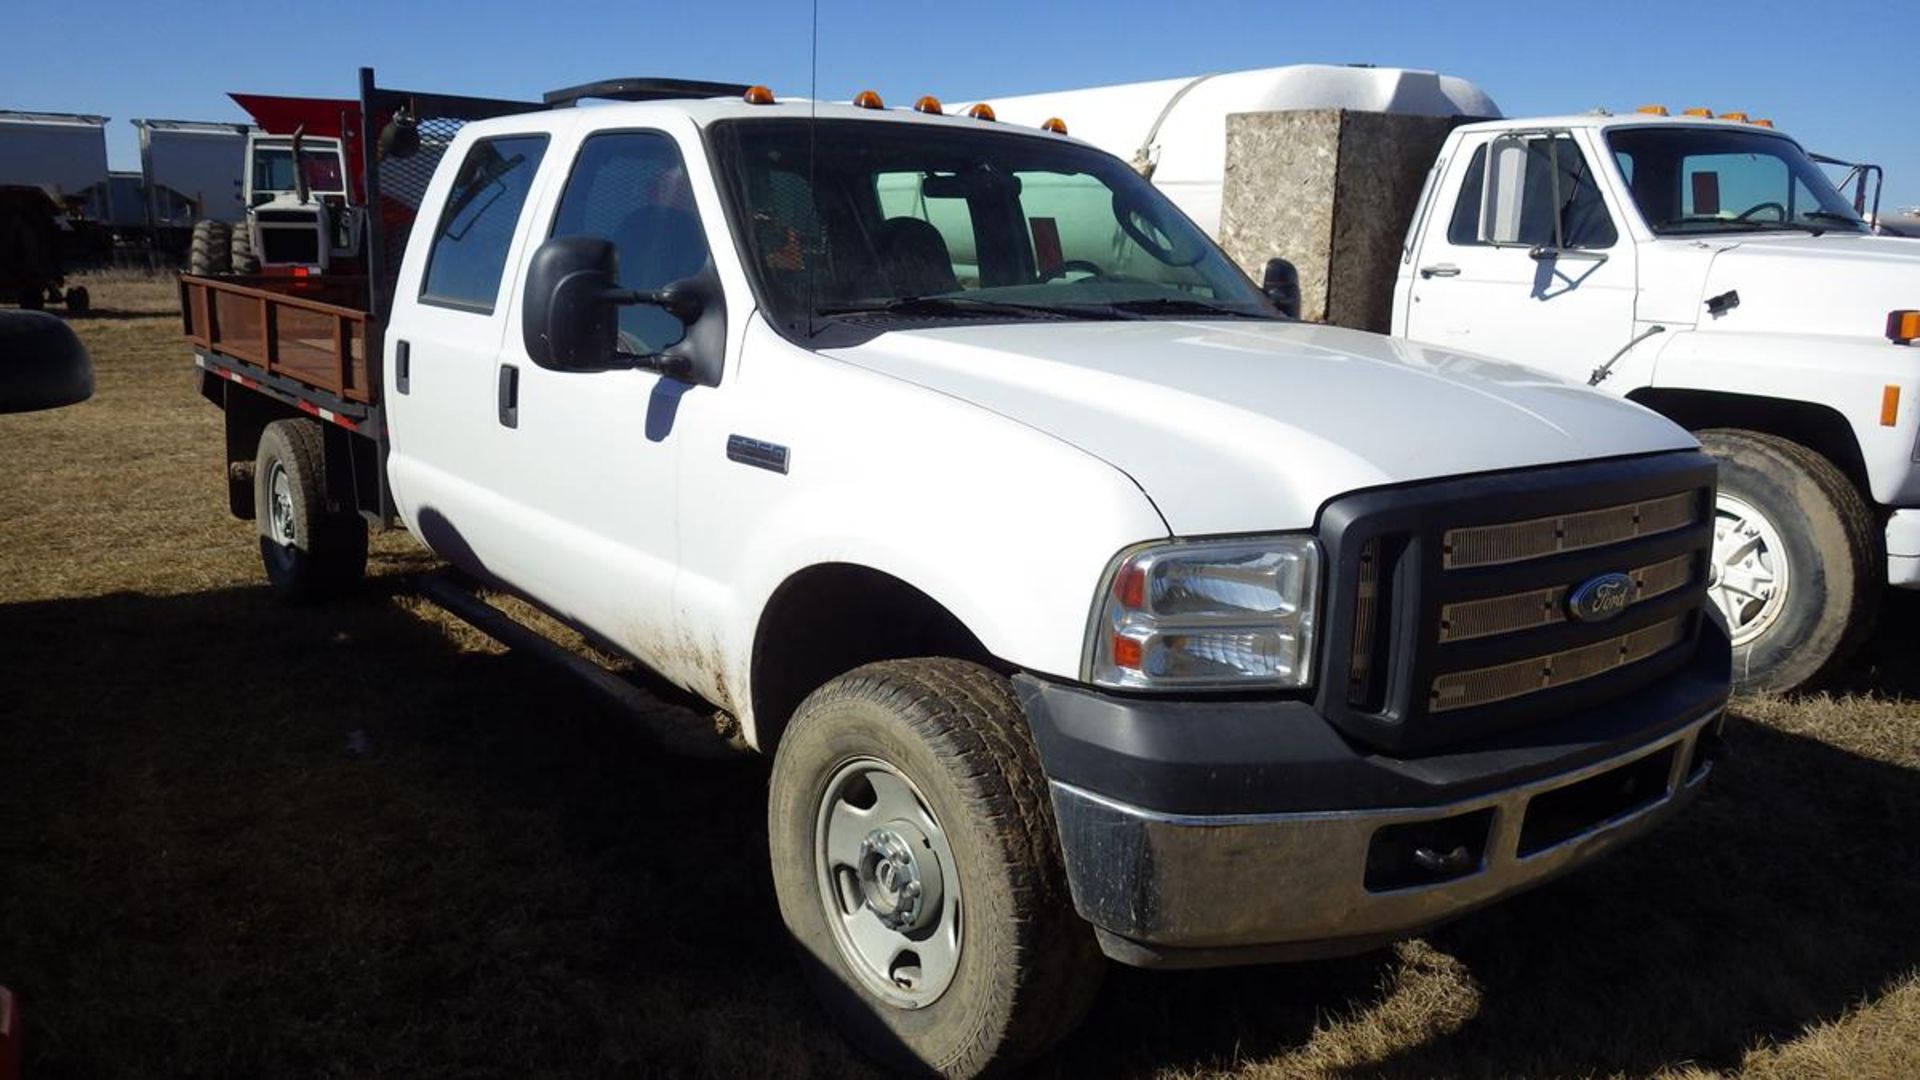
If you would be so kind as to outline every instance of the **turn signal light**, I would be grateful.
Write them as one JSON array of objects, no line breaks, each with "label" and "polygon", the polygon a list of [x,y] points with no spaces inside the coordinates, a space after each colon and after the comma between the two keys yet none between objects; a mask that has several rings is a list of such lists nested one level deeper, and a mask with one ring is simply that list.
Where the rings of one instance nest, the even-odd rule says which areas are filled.
[{"label": "turn signal light", "polygon": [[851,103],[855,106],[866,109],[880,110],[885,108],[883,100],[874,90],[864,90],[854,97]]},{"label": "turn signal light", "polygon": [[1640,114],[1645,114],[1665,117],[1670,115],[1668,108],[1665,105],[1642,105],[1636,111]]},{"label": "turn signal light", "polygon": [[990,105],[983,103],[973,105],[968,110],[968,115],[977,120],[992,122],[996,120],[995,112]]},{"label": "turn signal light", "polygon": [[1714,113],[1709,109],[1702,107],[1684,109],[1683,115],[1690,117],[1709,118],[1714,118]]},{"label": "turn signal light", "polygon": [[743,96],[744,101],[751,105],[770,105],[775,103],[775,98],[773,93],[767,86],[755,85],[746,90]]},{"label": "turn signal light", "polygon": [[1880,418],[1881,426],[1891,427],[1896,426],[1899,408],[1900,386],[1892,384],[1886,384],[1883,389]]},{"label": "turn signal light", "polygon": [[1068,132],[1067,126],[1063,120],[1057,117],[1053,117],[1048,119],[1040,125],[1042,129],[1055,134],[1066,135]]},{"label": "turn signal light", "polygon": [[934,115],[943,115],[943,109],[939,100],[931,95],[924,95],[915,102],[913,107],[916,112]]},{"label": "turn signal light", "polygon": [[1889,312],[1886,325],[1886,337],[1897,344],[1906,345],[1920,338],[1920,310],[1910,310],[1905,309]]}]

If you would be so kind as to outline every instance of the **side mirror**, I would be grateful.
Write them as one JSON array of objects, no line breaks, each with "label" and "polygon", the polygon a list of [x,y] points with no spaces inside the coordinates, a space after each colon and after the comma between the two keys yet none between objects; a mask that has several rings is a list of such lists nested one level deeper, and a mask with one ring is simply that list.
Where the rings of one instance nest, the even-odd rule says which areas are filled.
[{"label": "side mirror", "polygon": [[1296,319],[1300,317],[1302,306],[1302,298],[1298,270],[1289,260],[1277,257],[1269,260],[1265,265],[1261,290],[1285,316]]},{"label": "side mirror", "polygon": [[39,311],[0,312],[0,414],[58,408],[90,399],[94,389],[93,370],[88,353],[70,327],[58,317]]},{"label": "side mirror", "polygon": [[[530,260],[526,280],[522,319],[524,344],[531,360],[544,367],[574,370],[592,370],[623,366],[618,351],[618,307],[646,302],[660,307],[684,323],[693,324],[706,307],[703,290],[682,282],[660,291],[637,291],[617,287],[617,259],[614,245],[604,238],[580,236],[552,237],[541,244]],[[674,375],[684,374],[685,361],[669,351],[651,365]]]},{"label": "side mirror", "polygon": [[1507,135],[1496,138],[1489,144],[1478,236],[1482,243],[1497,245],[1515,245],[1521,243],[1522,208],[1529,153],[1528,137],[1521,135]]}]

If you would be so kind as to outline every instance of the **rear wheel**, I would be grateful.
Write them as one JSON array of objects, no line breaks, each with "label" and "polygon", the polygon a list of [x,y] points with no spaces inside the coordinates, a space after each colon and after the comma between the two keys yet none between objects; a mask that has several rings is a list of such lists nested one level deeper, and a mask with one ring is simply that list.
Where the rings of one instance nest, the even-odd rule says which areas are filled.
[{"label": "rear wheel", "polygon": [[356,512],[328,507],[323,433],[317,423],[299,418],[274,421],[264,428],[255,460],[255,514],[263,563],[271,584],[284,599],[295,602],[313,602],[332,598],[351,590],[364,575],[368,546],[367,526]]},{"label": "rear wheel", "polygon": [[777,750],[770,794],[770,840],[776,892],[813,987],[837,1022],[864,1050],[895,1069],[960,1077],[1010,1067],[1038,1053],[1071,1029],[1085,1013],[1105,968],[1090,931],[1072,909],[1046,786],[1024,719],[1007,679],[976,665],[944,658],[873,663],[827,683],[802,703]]},{"label": "rear wheel", "polygon": [[229,273],[231,264],[230,255],[231,236],[229,228],[225,223],[213,220],[203,220],[195,223],[191,236],[188,260],[188,269],[190,273],[203,276]]},{"label": "rear wheel", "polygon": [[1734,648],[1734,680],[1738,689],[1788,691],[1813,685],[1830,676],[1851,657],[1872,629],[1881,593],[1882,541],[1873,514],[1857,488],[1828,459],[1797,443],[1771,435],[1738,429],[1713,429],[1698,433],[1704,447],[1721,461],[1709,595],[1726,619]]},{"label": "rear wheel", "polygon": [[90,310],[90,294],[87,288],[83,286],[77,286],[65,290],[64,301],[67,311],[72,314],[83,314]]}]

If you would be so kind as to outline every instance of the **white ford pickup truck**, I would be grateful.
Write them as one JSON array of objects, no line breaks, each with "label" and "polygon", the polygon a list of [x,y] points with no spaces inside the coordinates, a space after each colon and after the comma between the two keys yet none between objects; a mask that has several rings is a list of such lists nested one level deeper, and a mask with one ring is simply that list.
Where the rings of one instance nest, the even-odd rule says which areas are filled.
[{"label": "white ford pickup truck", "polygon": [[[917,108],[777,102],[766,90],[624,80],[549,96],[625,98],[623,104],[551,108],[383,90],[363,74],[356,197],[374,208],[365,277],[182,278],[185,320],[208,397],[226,410],[230,505],[257,522],[269,580],[292,599],[317,599],[351,585],[365,565],[367,525],[401,524],[471,580],[520,595],[736,717],[745,742],[772,757],[768,827],[778,903],[816,989],[851,1038],[891,1066],[968,1076],[1036,1054],[1078,1021],[1107,961],[1170,967],[1271,961],[1369,949],[1534,885],[1645,831],[1683,807],[1711,771],[1728,690],[1729,638],[1706,596],[1716,468],[1686,432],[1648,410],[1505,363],[1285,318],[1218,249],[1122,161],[1057,133]],[[971,258],[956,259],[925,207],[965,206]]]}]

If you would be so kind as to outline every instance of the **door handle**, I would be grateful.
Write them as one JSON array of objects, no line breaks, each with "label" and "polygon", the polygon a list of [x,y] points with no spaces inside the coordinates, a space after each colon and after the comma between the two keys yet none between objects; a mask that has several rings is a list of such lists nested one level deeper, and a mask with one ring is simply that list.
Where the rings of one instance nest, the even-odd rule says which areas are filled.
[{"label": "door handle", "polygon": [[499,369],[498,384],[498,418],[501,425],[510,428],[517,428],[518,416],[518,367],[511,364],[502,364]]},{"label": "door handle", "polygon": [[395,390],[401,394],[408,394],[410,390],[410,343],[404,340],[398,340],[395,344]]},{"label": "door handle", "polygon": [[1423,279],[1429,279],[1437,277],[1451,278],[1459,276],[1461,272],[1457,265],[1442,263],[1420,267],[1420,274]]}]

